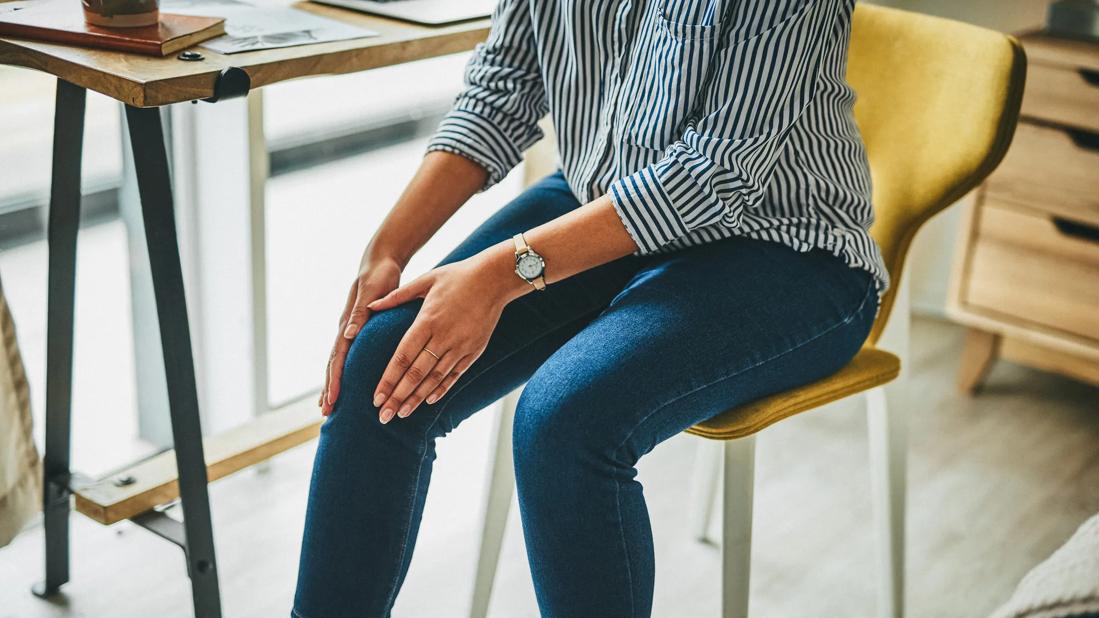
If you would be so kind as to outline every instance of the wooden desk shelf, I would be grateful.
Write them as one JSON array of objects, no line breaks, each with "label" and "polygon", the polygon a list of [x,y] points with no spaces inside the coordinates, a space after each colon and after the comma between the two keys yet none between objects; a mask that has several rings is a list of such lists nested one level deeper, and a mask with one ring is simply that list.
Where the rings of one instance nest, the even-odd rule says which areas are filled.
[{"label": "wooden desk shelf", "polygon": [[[315,438],[323,419],[317,405],[317,392],[262,415],[250,422],[203,440],[208,480],[212,482]],[[180,496],[174,450],[168,450],[118,471],[106,478],[74,488],[76,510],[101,524],[110,525],[171,502]],[[126,484],[118,484],[118,479],[130,479]]]}]

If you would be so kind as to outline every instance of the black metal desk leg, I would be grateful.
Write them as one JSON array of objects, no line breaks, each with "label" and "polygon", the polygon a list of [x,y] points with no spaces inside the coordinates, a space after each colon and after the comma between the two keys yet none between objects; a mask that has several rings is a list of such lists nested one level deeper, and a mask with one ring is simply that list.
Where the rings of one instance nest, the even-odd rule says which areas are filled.
[{"label": "black metal desk leg", "polygon": [[199,618],[215,618],[221,615],[219,594],[197,394],[188,319],[177,239],[168,162],[159,110],[155,108],[136,108],[127,106],[126,111],[141,202],[164,357],[171,421],[183,511],[188,573],[191,578],[195,616]]},{"label": "black metal desk leg", "polygon": [[58,79],[56,96],[53,143],[52,178],[48,220],[48,301],[45,452],[44,459],[44,485],[45,579],[33,587],[34,594],[45,597],[56,593],[69,579],[70,449],[74,295],[77,233],[79,225],[81,191],[80,184],[86,91],[82,88]]}]

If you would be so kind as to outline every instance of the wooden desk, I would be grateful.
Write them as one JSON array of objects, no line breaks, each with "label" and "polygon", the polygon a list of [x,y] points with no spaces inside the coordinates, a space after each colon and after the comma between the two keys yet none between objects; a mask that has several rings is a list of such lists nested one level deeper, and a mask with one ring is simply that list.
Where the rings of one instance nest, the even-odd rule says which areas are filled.
[{"label": "wooden desk", "polygon": [[[244,96],[250,90],[289,79],[359,71],[469,50],[488,35],[488,19],[441,27],[425,27],[328,7],[300,4],[298,8],[378,31],[380,36],[322,44],[226,55],[200,49],[205,59],[196,62],[140,56],[0,37],[0,63],[37,69],[58,77],[53,142],[52,178],[48,226],[49,256],[45,477],[44,502],[46,558],[45,579],[33,589],[38,596],[53,596],[69,578],[69,502],[75,494],[77,509],[106,525],[126,518],[179,545],[185,551],[196,617],[220,617],[221,607],[206,483],[257,462],[313,437],[320,419],[312,405],[297,404],[258,419],[254,425],[203,439],[165,136],[158,107],[174,103]],[[70,471],[73,306],[86,90],[98,91],[125,104],[161,336],[174,449],[105,479],[86,482]],[[186,514],[182,525],[153,508],[178,497]]]},{"label": "wooden desk", "polygon": [[98,92],[135,107],[153,107],[212,97],[220,72],[231,67],[241,68],[249,75],[252,89],[291,79],[326,74],[350,73],[469,50],[488,35],[489,20],[478,20],[440,27],[428,27],[336,8],[302,2],[293,6],[313,13],[379,32],[375,37],[226,55],[198,48],[206,59],[196,62],[181,61],[175,55],[160,58],[23,40],[0,38],[0,64],[22,66],[46,72],[75,85]]}]

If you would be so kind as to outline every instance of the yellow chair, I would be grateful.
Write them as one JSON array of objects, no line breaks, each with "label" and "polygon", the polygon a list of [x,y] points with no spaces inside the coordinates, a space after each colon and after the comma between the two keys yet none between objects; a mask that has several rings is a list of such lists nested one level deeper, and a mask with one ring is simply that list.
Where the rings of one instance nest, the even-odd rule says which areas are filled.
[{"label": "yellow chair", "polygon": [[[855,9],[847,78],[857,93],[856,118],[866,144],[873,178],[876,221],[871,231],[880,246],[893,282],[865,346],[847,366],[829,378],[727,411],[693,427],[687,432],[723,443],[723,617],[743,617],[748,613],[755,433],[777,421],[859,393],[867,393],[872,483],[880,565],[880,616],[903,616],[904,587],[905,425],[902,400],[896,386],[902,363],[898,356],[879,348],[879,343],[905,358],[908,335],[907,283],[902,276],[907,251],[916,232],[930,218],[973,190],[999,163],[1011,141],[1020,108],[1026,63],[1021,46],[1010,36],[952,21],[897,10],[860,4]],[[505,399],[501,414],[471,615],[480,618],[486,612],[513,487],[510,434],[517,392]],[[718,485],[705,468],[694,475],[703,492]]]}]

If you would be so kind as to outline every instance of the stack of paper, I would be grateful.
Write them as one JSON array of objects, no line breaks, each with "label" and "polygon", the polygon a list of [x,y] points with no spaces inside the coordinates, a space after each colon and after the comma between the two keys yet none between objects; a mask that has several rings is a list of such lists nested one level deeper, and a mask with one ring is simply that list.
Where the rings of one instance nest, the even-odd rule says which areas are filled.
[{"label": "stack of paper", "polygon": [[226,21],[226,35],[203,42],[202,46],[219,53],[226,54],[376,36],[377,32],[315,15],[278,2],[247,2],[239,0],[161,0],[160,11],[179,14],[224,17]]}]

